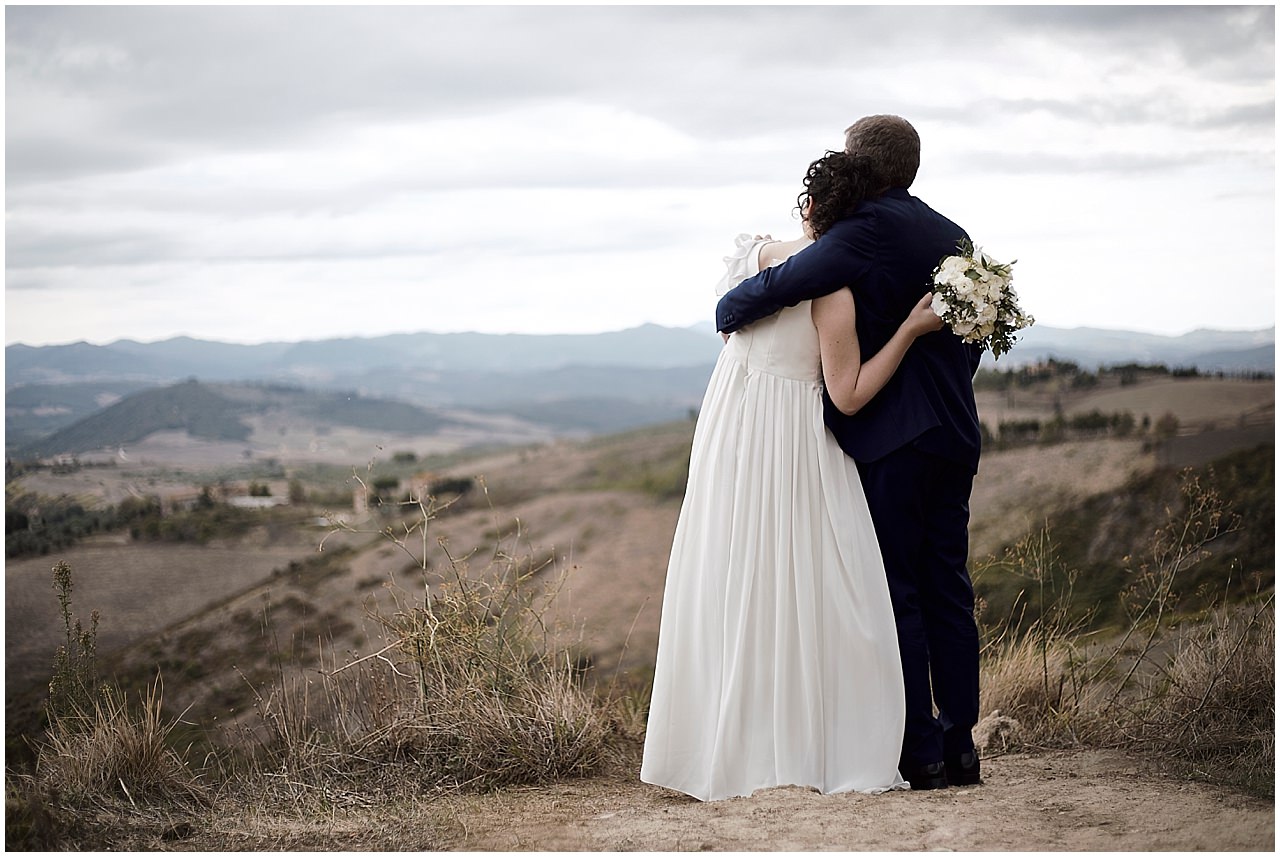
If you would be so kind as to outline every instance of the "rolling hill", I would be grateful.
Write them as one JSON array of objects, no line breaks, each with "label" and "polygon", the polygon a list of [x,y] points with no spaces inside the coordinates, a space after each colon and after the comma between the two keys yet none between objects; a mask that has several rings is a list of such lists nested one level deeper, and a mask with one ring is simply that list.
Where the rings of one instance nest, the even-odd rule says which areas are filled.
[{"label": "rolling hill", "polygon": [[192,437],[209,440],[244,441],[253,430],[243,419],[249,415],[284,410],[311,424],[368,428],[400,433],[431,433],[452,423],[447,417],[403,402],[362,397],[354,393],[319,392],[278,385],[212,385],[190,380],[178,384],[139,391],[19,450],[21,456],[40,457],[73,454],[133,444],[159,431],[182,430]]}]

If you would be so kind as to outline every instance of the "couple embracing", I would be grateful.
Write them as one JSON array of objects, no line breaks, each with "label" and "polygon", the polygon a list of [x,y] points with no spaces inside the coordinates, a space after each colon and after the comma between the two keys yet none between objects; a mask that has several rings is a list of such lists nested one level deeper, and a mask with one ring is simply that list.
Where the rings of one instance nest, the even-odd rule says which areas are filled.
[{"label": "couple embracing", "polygon": [[809,786],[823,793],[940,788],[981,782],[971,731],[978,716],[978,637],[967,569],[969,498],[981,446],[972,382],[983,349],[946,330],[929,305],[934,267],[969,236],[908,192],[920,162],[919,136],[900,116],[869,116],[847,129],[845,152],[831,152],[809,166],[798,201],[806,235],[789,243],[741,236],[723,281],[716,326],[728,337],[711,378],[694,435],[689,480],[669,562],[641,779],[707,801],[781,785]]}]

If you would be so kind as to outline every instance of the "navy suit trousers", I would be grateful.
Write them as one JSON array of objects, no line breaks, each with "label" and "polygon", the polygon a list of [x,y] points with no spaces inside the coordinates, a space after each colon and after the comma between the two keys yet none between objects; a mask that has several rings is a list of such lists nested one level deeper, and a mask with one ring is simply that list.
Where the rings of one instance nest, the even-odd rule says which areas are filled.
[{"label": "navy suit trousers", "polygon": [[897,627],[906,690],[906,724],[902,756],[903,766],[927,765],[973,749],[971,731],[978,718],[978,633],[973,614],[974,593],[967,569],[969,502],[974,474],[965,466],[907,445],[875,461],[857,463],[883,556]]}]

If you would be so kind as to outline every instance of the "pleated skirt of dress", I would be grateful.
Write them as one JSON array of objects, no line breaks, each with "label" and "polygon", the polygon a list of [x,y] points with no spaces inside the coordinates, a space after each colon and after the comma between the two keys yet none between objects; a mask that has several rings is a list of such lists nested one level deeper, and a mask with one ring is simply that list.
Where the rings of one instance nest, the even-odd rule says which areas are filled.
[{"label": "pleated skirt of dress", "polygon": [[893,615],[879,550],[856,468],[823,426],[820,383],[747,370],[725,350],[712,374],[695,431],[688,484],[673,543],[665,587],[656,669],[640,779],[706,800],[748,795],[758,789],[790,784],[825,792],[875,792],[906,787],[897,770],[904,725],[903,685]]}]

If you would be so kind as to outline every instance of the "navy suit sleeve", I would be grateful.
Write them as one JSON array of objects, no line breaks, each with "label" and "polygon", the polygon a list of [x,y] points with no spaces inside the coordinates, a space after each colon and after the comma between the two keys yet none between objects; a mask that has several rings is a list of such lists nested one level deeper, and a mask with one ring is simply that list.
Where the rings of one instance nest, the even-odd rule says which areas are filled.
[{"label": "navy suit sleeve", "polygon": [[730,333],[788,307],[832,293],[843,287],[853,285],[869,268],[870,254],[859,248],[866,246],[870,224],[855,216],[839,223],[817,241],[777,266],[769,268],[744,281],[721,298],[716,309],[717,329],[723,333]]}]

